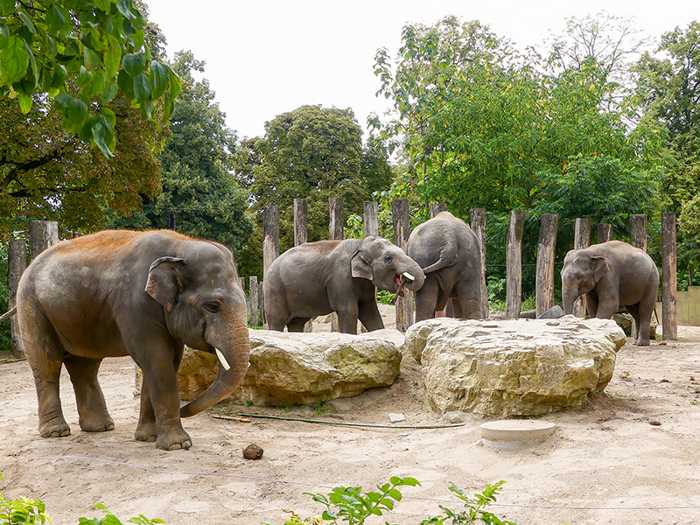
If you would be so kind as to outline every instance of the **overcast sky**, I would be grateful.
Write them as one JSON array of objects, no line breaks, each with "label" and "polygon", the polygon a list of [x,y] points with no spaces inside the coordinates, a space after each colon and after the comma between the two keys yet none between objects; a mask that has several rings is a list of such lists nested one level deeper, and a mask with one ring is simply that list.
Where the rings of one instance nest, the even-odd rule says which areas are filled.
[{"label": "overcast sky", "polygon": [[379,47],[386,47],[394,52],[399,47],[401,27],[410,22],[433,23],[451,13],[467,20],[477,19],[521,46],[540,44],[551,30],[558,32],[563,29],[565,18],[606,11],[611,14],[634,18],[644,32],[654,37],[677,26],[686,26],[691,20],[700,19],[700,0],[470,0],[355,0],[351,1],[315,0],[253,0],[243,1],[213,0],[148,0],[151,19],[159,25],[166,35],[169,55],[181,49],[191,49],[196,57],[206,62],[206,73],[230,127],[238,132],[240,137],[264,134],[264,123],[278,114],[305,104],[321,104],[325,106],[351,107],[364,129],[368,113],[384,111],[386,102],[374,96],[379,84],[372,72],[374,54]]}]

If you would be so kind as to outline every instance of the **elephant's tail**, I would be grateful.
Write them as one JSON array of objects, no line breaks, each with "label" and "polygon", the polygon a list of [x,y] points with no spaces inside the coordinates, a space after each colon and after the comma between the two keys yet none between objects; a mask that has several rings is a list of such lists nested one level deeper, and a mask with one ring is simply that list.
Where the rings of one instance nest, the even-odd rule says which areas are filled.
[{"label": "elephant's tail", "polygon": [[15,306],[5,313],[1,315],[0,316],[0,321],[2,321],[11,317],[16,314],[17,310],[17,306]]}]

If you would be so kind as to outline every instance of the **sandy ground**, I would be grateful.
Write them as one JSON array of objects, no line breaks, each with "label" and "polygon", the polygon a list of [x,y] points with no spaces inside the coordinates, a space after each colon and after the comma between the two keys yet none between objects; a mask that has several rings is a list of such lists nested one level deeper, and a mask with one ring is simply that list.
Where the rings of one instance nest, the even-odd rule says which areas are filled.
[{"label": "sandy ground", "polygon": [[[77,524],[77,516],[94,515],[92,504],[101,500],[123,518],[139,513],[160,517],[172,524],[283,524],[286,509],[296,509],[307,515],[316,508],[303,492],[325,490],[337,484],[375,484],[393,474],[414,475],[423,486],[404,491],[405,498],[389,521],[400,524],[415,524],[449,500],[447,484],[450,480],[471,490],[502,478],[508,481],[493,510],[521,524],[700,524],[700,328],[681,328],[679,343],[641,348],[627,344],[619,353],[615,376],[606,391],[582,410],[548,416],[561,427],[548,442],[519,449],[497,449],[479,440],[478,418],[467,416],[465,427],[445,430],[352,429],[293,422],[259,421],[244,423],[218,420],[204,413],[184,422],[195,443],[190,451],[163,452],[132,439],[137,417],[137,401],[133,396],[133,364],[126,358],[105,361],[100,378],[117,429],[101,434],[81,433],[69,380],[62,377],[64,412],[73,432],[71,437],[47,440],[38,437],[35,395],[30,370],[25,362],[0,364],[0,468],[4,473],[0,491],[11,497],[25,495],[44,499],[54,524]],[[406,357],[402,366],[402,377],[394,386],[330,404],[321,417],[330,421],[387,422],[388,412],[404,412],[410,425],[440,421],[422,405],[416,364]],[[245,461],[240,450],[252,441],[263,447],[266,453],[261,461]],[[313,416],[311,408],[267,413]],[[216,408],[234,413],[262,409],[239,407]]]}]

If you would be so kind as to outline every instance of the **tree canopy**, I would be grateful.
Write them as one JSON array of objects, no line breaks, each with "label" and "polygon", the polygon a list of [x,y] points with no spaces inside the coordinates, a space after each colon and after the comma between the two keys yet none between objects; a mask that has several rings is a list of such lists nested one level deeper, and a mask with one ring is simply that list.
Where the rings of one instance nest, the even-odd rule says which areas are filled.
[{"label": "tree canopy", "polygon": [[63,126],[84,140],[95,144],[106,157],[111,157],[116,143],[115,127],[117,115],[109,105],[119,93],[139,108],[147,119],[153,118],[155,104],[162,100],[164,118],[167,122],[180,87],[179,79],[166,64],[154,57],[146,42],[146,19],[131,0],[32,0],[27,2],[12,0],[0,0],[0,97],[15,98],[22,113],[27,115],[38,97],[49,96],[55,100],[57,109],[63,117]]}]

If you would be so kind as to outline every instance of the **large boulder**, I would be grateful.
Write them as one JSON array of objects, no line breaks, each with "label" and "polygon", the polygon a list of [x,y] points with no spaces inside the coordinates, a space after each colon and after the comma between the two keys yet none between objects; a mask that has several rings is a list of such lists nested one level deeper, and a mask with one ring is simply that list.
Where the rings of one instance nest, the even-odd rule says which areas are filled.
[{"label": "large boulder", "polygon": [[[251,402],[256,405],[283,406],[314,403],[338,398],[355,396],[370,388],[389,386],[397,379],[399,373],[403,335],[396,330],[381,330],[358,335],[335,333],[294,333],[260,330],[250,330],[251,349],[250,366],[240,390],[231,397],[238,402]],[[217,373],[217,360],[213,354],[186,349],[178,374],[178,383],[181,399],[192,400],[203,392],[213,381]]]},{"label": "large boulder", "polygon": [[422,366],[427,400],[432,409],[441,413],[457,410],[468,411],[491,416],[515,416],[538,415],[583,405],[592,393],[602,391],[612,377],[617,350],[625,344],[625,334],[612,320],[593,319],[583,320],[570,315],[556,320],[461,320],[446,318],[426,320],[412,326],[406,333],[405,348]]}]

